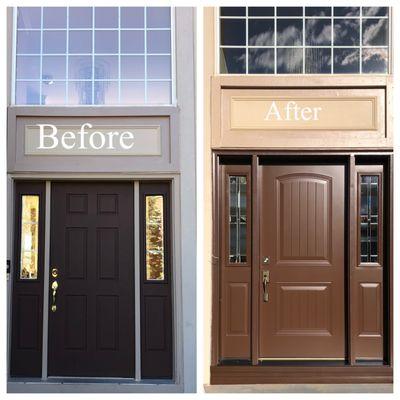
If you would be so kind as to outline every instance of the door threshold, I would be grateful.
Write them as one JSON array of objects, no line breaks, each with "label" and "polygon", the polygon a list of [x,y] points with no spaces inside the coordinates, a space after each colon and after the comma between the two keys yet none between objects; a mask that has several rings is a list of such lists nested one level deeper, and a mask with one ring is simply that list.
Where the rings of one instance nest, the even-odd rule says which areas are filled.
[{"label": "door threshold", "polygon": [[166,384],[174,384],[175,382],[169,379],[148,379],[136,380],[132,378],[117,378],[109,377],[111,378],[103,377],[48,377],[47,379],[35,378],[9,378],[8,383],[17,383],[26,384],[30,383],[35,384],[39,383],[48,384],[89,384],[100,383],[125,384],[149,384],[153,385]]},{"label": "door threshold", "polygon": [[114,392],[127,393],[149,393],[153,392],[162,393],[178,393],[183,392],[183,385],[177,384],[172,380],[146,380],[136,381],[132,379],[107,379],[100,378],[96,379],[64,378],[50,378],[46,380],[32,378],[26,379],[22,378],[10,378],[7,383],[7,392],[10,393],[98,393],[110,393]]},{"label": "door threshold", "polygon": [[274,363],[272,365],[230,366],[211,366],[210,371],[210,384],[265,384],[300,383],[304,384],[347,383],[393,383],[393,368],[388,365],[329,365],[325,364],[313,365],[294,364],[286,365],[281,365]]}]

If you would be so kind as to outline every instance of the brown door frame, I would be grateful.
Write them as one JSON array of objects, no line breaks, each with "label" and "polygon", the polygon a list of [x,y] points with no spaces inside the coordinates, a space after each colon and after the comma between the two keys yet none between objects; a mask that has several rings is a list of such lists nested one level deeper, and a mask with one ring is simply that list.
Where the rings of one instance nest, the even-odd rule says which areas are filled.
[{"label": "brown door frame", "polygon": [[[257,318],[252,318],[251,365],[236,367],[220,365],[219,327],[220,315],[220,281],[221,249],[220,243],[221,227],[220,199],[221,165],[221,156],[230,159],[230,163],[234,165],[234,158],[246,160],[245,164],[251,165],[252,187],[252,262],[256,264],[260,253],[257,248],[259,244],[259,219],[257,215],[259,200],[256,187],[259,183],[259,175],[258,171],[260,156],[283,157],[291,156],[304,158],[320,156],[332,160],[335,156],[342,159],[346,169],[346,223],[350,225],[346,236],[348,248],[346,258],[347,264],[346,277],[347,281],[346,286],[347,291],[346,306],[346,352],[347,364],[343,367],[345,371],[350,367],[354,368],[354,376],[350,374],[347,381],[357,382],[362,381],[378,382],[383,381],[392,382],[393,341],[392,337],[393,321],[393,234],[393,153],[384,151],[371,152],[365,151],[345,151],[307,150],[299,151],[295,150],[257,151],[226,150],[212,152],[213,176],[213,207],[212,274],[212,322],[211,365],[211,383],[224,383],[227,372],[235,368],[247,375],[258,374],[257,382],[285,382],[284,376],[269,378],[260,373],[262,368],[258,365],[258,345],[254,335],[258,330],[258,323]],[[386,239],[385,248],[386,272],[384,278],[385,289],[384,306],[384,364],[377,366],[364,366],[360,371],[360,366],[356,364],[355,354],[351,346],[350,333],[353,329],[350,317],[350,308],[351,302],[349,295],[352,278],[352,274],[349,267],[356,256],[355,252],[356,236],[354,205],[356,198],[356,163],[365,164],[366,156],[371,159],[370,164],[384,164],[385,176],[384,200],[386,209],[384,222]],[[326,377],[319,380],[330,382],[331,367],[317,366],[318,370],[326,371]],[[252,295],[252,315],[258,315],[258,303],[257,296]],[[252,268],[252,292],[258,278],[258,269]],[[239,374],[233,381],[240,383],[245,381],[244,376]],[[290,374],[289,370],[303,367],[292,366],[283,367],[284,372]],[[272,372],[278,367],[265,367],[261,367]],[[297,381],[311,382],[309,378],[303,380],[292,378]],[[346,381],[345,375],[350,372],[343,372],[342,382]],[[335,379],[340,382],[340,377]]]}]

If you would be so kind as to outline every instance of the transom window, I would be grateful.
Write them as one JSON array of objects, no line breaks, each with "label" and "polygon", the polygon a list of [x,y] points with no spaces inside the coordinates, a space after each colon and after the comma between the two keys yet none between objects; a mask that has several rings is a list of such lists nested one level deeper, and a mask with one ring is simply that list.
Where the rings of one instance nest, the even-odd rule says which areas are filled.
[{"label": "transom window", "polygon": [[221,7],[219,19],[219,73],[233,74],[329,74],[388,73],[389,57],[389,7]]},{"label": "transom window", "polygon": [[171,7],[18,7],[16,20],[15,73],[15,104],[51,105],[146,104],[170,104],[172,100],[171,36]]}]

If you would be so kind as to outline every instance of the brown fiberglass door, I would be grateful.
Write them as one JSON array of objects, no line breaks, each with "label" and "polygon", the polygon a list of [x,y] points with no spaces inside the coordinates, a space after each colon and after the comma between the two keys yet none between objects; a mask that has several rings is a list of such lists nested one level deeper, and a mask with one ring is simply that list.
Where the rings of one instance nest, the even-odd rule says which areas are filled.
[{"label": "brown fiberglass door", "polygon": [[[134,290],[133,235],[133,182],[110,183],[102,182],[95,183],[81,182],[79,183],[53,183],[51,199],[51,261],[50,268],[48,372],[50,376],[114,377],[134,377]],[[53,285],[56,280],[58,285],[53,299]],[[57,268],[58,277],[53,275],[53,268]]]},{"label": "brown fiberglass door", "polygon": [[259,359],[287,358],[300,359],[317,358],[328,359],[345,358],[344,316],[344,166],[329,165],[297,166],[262,166],[260,205],[260,273],[259,296],[260,301],[259,328]]}]

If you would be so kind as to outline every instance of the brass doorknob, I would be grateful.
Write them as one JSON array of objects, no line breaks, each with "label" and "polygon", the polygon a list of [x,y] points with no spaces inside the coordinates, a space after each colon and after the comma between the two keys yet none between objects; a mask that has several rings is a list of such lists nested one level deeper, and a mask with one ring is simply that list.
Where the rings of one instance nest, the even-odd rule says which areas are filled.
[{"label": "brass doorknob", "polygon": [[57,308],[56,301],[56,296],[58,287],[58,283],[55,279],[53,282],[51,286],[52,292],[52,299],[51,310],[52,312],[56,312]]},{"label": "brass doorknob", "polygon": [[264,272],[263,270],[263,278],[262,282],[263,288],[263,300],[264,302],[268,302],[269,300],[269,294],[267,289],[268,289],[267,285],[270,281],[270,272],[269,270],[265,270]]}]

